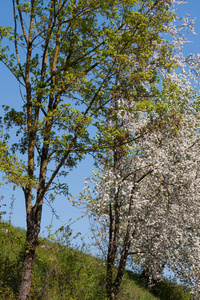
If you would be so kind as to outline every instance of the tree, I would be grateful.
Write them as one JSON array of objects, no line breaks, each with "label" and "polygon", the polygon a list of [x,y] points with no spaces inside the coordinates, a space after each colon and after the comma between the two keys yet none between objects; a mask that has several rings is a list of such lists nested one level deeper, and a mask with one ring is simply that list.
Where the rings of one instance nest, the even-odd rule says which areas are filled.
[{"label": "tree", "polygon": [[[169,69],[174,65],[170,59],[171,53],[171,44],[160,35],[167,30],[165,26],[175,17],[170,9],[171,1],[101,1],[33,0],[29,2],[17,0],[13,0],[13,13],[14,27],[0,27],[0,60],[9,69],[21,86],[22,105],[19,111],[4,105],[5,112],[4,121],[6,131],[15,127],[19,142],[10,145],[10,149],[6,150],[11,159],[7,162],[3,161],[3,154],[0,160],[4,162],[2,171],[6,173],[8,180],[23,188],[25,200],[27,227],[27,248],[25,253],[19,299],[28,299],[30,291],[32,269],[38,241],[44,197],[53,197],[58,193],[67,193],[67,184],[58,180],[59,175],[65,176],[79,161],[83,159],[86,153],[99,151],[106,147],[111,147],[107,140],[98,145],[90,136],[89,129],[94,126],[101,130],[101,118],[107,118],[109,104],[116,95],[124,93],[128,99],[139,99],[152,95],[157,92],[157,68]],[[2,143],[9,144],[9,137],[6,133],[2,138]],[[21,162],[17,160],[15,154],[25,159]],[[113,133],[120,136],[120,129]],[[3,47],[5,38],[8,46]],[[143,88],[144,84],[148,85],[148,90]],[[9,163],[8,171],[4,166]],[[10,50],[14,45],[14,53]]]},{"label": "tree", "polygon": [[[185,279],[188,285],[198,289],[199,273],[197,267],[199,263],[199,246],[198,242],[200,231],[199,225],[200,197],[198,188],[200,179],[198,150],[200,146],[199,141],[199,113],[194,101],[183,103],[185,91],[179,92],[175,97],[179,94],[180,106],[170,108],[169,103],[166,111],[159,110],[152,115],[140,110],[138,119],[135,117],[136,103],[125,104],[126,100],[118,100],[118,106],[122,109],[117,111],[118,119],[110,123],[111,129],[115,128],[117,123],[129,139],[123,146],[115,144],[114,150],[109,150],[99,158],[98,172],[94,173],[94,178],[89,180],[81,197],[87,200],[88,211],[101,226],[97,234],[101,237],[99,243],[103,240],[107,242],[107,275],[106,282],[109,299],[115,299],[119,289],[127,259],[130,254],[134,261],[139,261],[145,276],[150,286],[163,276],[161,274],[165,266],[176,270],[179,279]],[[94,190],[90,191],[90,181],[95,185]],[[130,108],[129,114],[123,107]],[[172,93],[166,102],[172,98]],[[165,100],[161,98],[162,106]]]},{"label": "tree", "polygon": [[[191,74],[185,76],[186,73],[184,69],[182,74],[168,73],[161,72],[162,81],[162,88],[152,97],[152,101],[147,102],[145,98],[139,102],[135,101],[129,102],[123,94],[121,99],[115,99],[111,104],[109,117],[104,124],[108,131],[103,130],[103,140],[113,140],[112,149],[108,149],[102,154],[98,156],[97,164],[99,171],[95,173],[92,181],[95,185],[95,189],[91,193],[89,182],[81,198],[88,200],[88,211],[101,225],[101,230],[98,234],[102,236],[102,240],[107,241],[107,293],[110,299],[114,299],[118,291],[128,255],[132,254],[140,261],[143,269],[143,274],[147,279],[150,285],[161,277],[165,264],[172,268],[179,265],[179,273],[189,284],[198,288],[198,271],[194,271],[194,265],[198,265],[199,260],[197,256],[197,243],[199,232],[199,214],[199,195],[197,189],[199,178],[198,158],[199,144],[199,101],[188,80]],[[120,128],[121,135],[117,138],[113,133]],[[181,67],[188,59],[183,58],[178,62]],[[187,262],[179,257],[190,257]],[[187,270],[189,265],[193,270],[193,274]],[[195,257],[193,264],[191,257]],[[114,276],[117,267],[117,275]],[[175,53],[175,57],[180,56]]]},{"label": "tree", "polygon": [[[171,60],[175,62],[182,72],[177,74],[174,70],[168,73],[161,68],[160,75],[162,86],[158,92],[146,97],[142,93],[140,99],[130,102],[123,93],[111,103],[109,118],[104,123],[105,129],[100,139],[113,141],[111,149],[98,156],[97,163],[98,172],[95,172],[93,178],[86,182],[86,186],[81,198],[87,201],[88,212],[101,225],[97,235],[101,237],[98,242],[107,241],[107,275],[106,282],[108,299],[114,299],[118,293],[128,255],[132,255],[142,264],[143,274],[150,286],[161,277],[163,269],[167,265],[176,270],[176,275],[185,280],[189,286],[198,290],[198,272],[197,267],[199,263],[198,253],[199,219],[199,195],[197,189],[199,178],[198,158],[199,140],[199,109],[198,98],[192,91],[190,79],[198,80],[198,56],[192,55],[184,59],[182,47],[187,41],[180,32],[181,27],[167,26],[168,32],[176,39],[172,43],[174,51]],[[183,27],[188,27],[193,30],[194,20],[186,19]],[[121,134],[117,138],[114,133],[120,129]],[[95,185],[94,190],[90,190],[90,181]],[[186,61],[191,69],[186,71],[185,66]],[[188,273],[188,268],[193,271]]]}]

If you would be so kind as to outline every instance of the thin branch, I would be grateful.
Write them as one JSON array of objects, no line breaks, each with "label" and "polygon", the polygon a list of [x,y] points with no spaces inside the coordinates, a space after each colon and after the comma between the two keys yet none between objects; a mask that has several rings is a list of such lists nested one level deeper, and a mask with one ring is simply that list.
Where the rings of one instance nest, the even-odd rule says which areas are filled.
[{"label": "thin branch", "polygon": [[15,74],[9,66],[5,61],[1,60],[1,61],[9,70],[15,77],[20,84],[25,87],[25,84],[20,81],[20,80]]},{"label": "thin branch", "polygon": [[24,39],[25,37],[26,44],[28,44],[28,39],[26,33],[23,19],[19,3],[19,0],[16,0],[18,12],[19,13],[21,28],[22,28]]},{"label": "thin branch", "polygon": [[44,188],[44,189],[43,193],[45,194],[51,184],[61,168],[65,162],[71,151],[72,146],[74,145],[78,137],[78,133],[76,133],[73,140],[71,144],[71,146],[68,150],[64,155],[60,161],[60,162],[55,169],[49,180],[46,184]]},{"label": "thin branch", "polygon": [[[15,51],[17,59],[17,60],[20,70],[21,71],[24,82],[25,82],[25,76],[24,76],[20,61],[19,56],[17,41],[17,23],[15,7],[15,0],[13,0],[13,8],[14,24],[14,39]],[[17,80],[21,83],[19,80],[19,79]],[[12,70],[11,72],[13,73]]]},{"label": "thin branch", "polygon": [[128,252],[128,255],[136,255],[139,254],[137,255],[141,254],[145,254],[147,252],[142,251],[138,252],[140,251],[137,251],[133,252]]},{"label": "thin branch", "polygon": [[137,183],[138,183],[144,179],[145,177],[153,172],[153,170],[149,170],[149,171],[141,176],[136,182]]}]

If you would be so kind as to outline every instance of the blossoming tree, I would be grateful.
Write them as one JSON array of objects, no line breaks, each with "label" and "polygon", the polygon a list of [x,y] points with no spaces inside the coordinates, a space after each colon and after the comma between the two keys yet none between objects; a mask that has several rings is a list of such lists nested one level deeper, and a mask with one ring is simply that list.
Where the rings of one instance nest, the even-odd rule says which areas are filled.
[{"label": "blossoming tree", "polygon": [[[111,102],[110,111],[104,125],[103,134],[99,136],[99,143],[103,140],[109,141],[112,147],[99,156],[97,163],[99,170],[91,180],[95,185],[95,190],[90,192],[90,184],[86,186],[82,198],[87,199],[89,211],[101,225],[102,240],[107,240],[107,293],[110,299],[114,299],[118,292],[128,255],[131,254],[141,262],[143,269],[143,275],[151,284],[161,277],[164,266],[174,268],[176,274],[186,280],[194,289],[198,290],[198,273],[197,266],[199,262],[198,254],[199,216],[199,166],[198,152],[199,148],[199,107],[198,98],[191,86],[191,79],[197,83],[199,71],[199,55],[189,55],[186,59],[183,55],[183,46],[187,41],[180,30],[187,27],[193,31],[193,21],[189,19],[184,19],[184,25],[176,27],[172,24],[167,24],[167,31],[175,38],[172,42],[175,51],[170,59],[182,70],[178,73],[174,70],[168,73],[161,65],[159,70],[161,85],[159,89],[155,89],[153,94],[149,94],[149,82],[143,82],[140,88],[140,102],[136,96],[132,102],[122,90]],[[114,267],[117,263],[118,269],[117,274],[114,278]],[[156,57],[156,52],[152,52],[152,58]],[[114,132],[120,132],[117,137]],[[184,257],[188,258],[187,263]]]},{"label": "blossoming tree", "polygon": [[[199,161],[199,114],[197,101],[188,101],[188,90],[179,91],[175,99],[168,89],[168,99],[162,99],[161,106],[156,105],[157,111],[147,111],[138,107],[137,103],[124,100],[116,100],[117,104],[116,117],[114,113],[112,121],[107,121],[106,126],[112,131],[120,125],[124,144],[113,136],[113,150],[107,150],[104,155],[98,155],[98,170],[86,186],[81,198],[87,200],[88,212],[101,224],[100,231],[101,240],[107,241],[107,293],[110,299],[114,299],[117,295],[128,256],[132,255],[134,261],[139,260],[149,284],[152,284],[159,279],[165,266],[174,269],[176,274],[196,290],[199,288],[199,246],[200,196],[198,187],[200,182]],[[94,190],[90,191],[90,181],[95,185]],[[114,275],[117,267],[117,275]]]}]

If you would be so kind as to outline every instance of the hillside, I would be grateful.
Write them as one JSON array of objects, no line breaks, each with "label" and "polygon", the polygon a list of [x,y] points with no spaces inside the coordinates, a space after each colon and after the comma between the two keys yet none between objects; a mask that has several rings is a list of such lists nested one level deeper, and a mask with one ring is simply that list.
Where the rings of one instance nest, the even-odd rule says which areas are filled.
[{"label": "hillside", "polygon": [[[31,299],[38,300],[91,300],[106,299],[105,290],[105,263],[89,254],[85,253],[79,249],[73,249],[69,246],[63,244],[67,244],[71,231],[69,229],[58,232],[56,237],[50,241],[45,239],[40,238],[40,243],[37,251],[32,280]],[[19,289],[24,251],[25,243],[25,231],[21,229],[13,227],[7,223],[0,223],[0,299],[5,300],[12,300],[17,299],[17,294]],[[141,283],[139,276],[126,270],[118,299],[123,300],[154,300],[158,299],[169,300],[190,300],[189,294],[181,287],[169,282],[163,281],[155,288],[156,297],[146,289]]]}]

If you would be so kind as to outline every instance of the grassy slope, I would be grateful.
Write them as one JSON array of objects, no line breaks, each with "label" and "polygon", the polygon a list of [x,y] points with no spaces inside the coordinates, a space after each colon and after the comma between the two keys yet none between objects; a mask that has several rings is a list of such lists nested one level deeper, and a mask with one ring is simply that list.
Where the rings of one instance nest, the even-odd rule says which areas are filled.
[{"label": "grassy slope", "polygon": [[[69,247],[63,246],[60,243],[64,242],[65,237],[68,238],[70,231],[61,233],[60,237],[56,237],[59,242],[52,242],[42,239],[40,240],[33,272],[31,293],[32,299],[37,300],[92,300],[106,300],[105,291],[105,265],[95,257],[77,250],[74,250]],[[0,223],[0,299],[6,300],[17,299],[17,293],[19,288],[23,257],[23,251],[25,244],[25,231],[18,228],[13,227],[8,224],[4,224]],[[140,284],[139,277],[128,270],[124,276],[123,281],[118,299],[123,300],[154,300],[158,299],[175,300],[186,300],[190,299],[189,294],[183,291],[181,287],[162,281],[156,289],[157,297],[153,296],[145,287]]]}]

